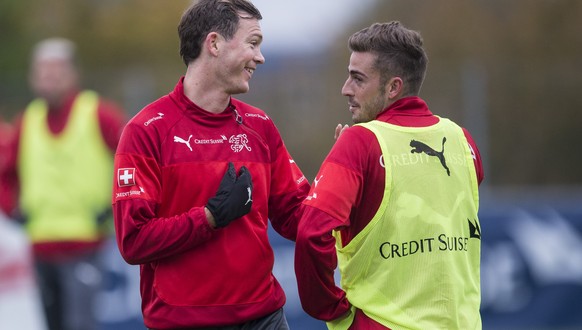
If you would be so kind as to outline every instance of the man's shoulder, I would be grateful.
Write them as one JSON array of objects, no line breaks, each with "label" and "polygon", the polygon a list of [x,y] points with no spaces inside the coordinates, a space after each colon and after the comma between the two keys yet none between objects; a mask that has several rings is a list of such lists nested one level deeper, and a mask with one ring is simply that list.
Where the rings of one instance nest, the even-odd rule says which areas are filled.
[{"label": "man's shoulder", "polygon": [[231,99],[231,104],[238,110],[246,112],[255,113],[265,113],[265,111],[256,106],[250,104],[241,100],[240,100],[233,97]]},{"label": "man's shoulder", "polygon": [[168,95],[166,95],[152,102],[139,111],[134,117],[129,120],[128,125],[136,125],[140,127],[147,127],[151,126],[156,127],[168,125],[169,122],[174,123],[182,117],[182,113]]},{"label": "man's shoulder", "polygon": [[369,145],[370,142],[376,139],[375,135],[372,131],[365,127],[360,125],[353,125],[344,130],[344,131],[338,140],[340,142],[349,144],[358,143],[365,145]]},{"label": "man's shoulder", "polygon": [[251,105],[242,101],[232,98],[231,101],[236,110],[241,117],[242,121],[248,125],[257,129],[261,128],[269,130],[277,130],[271,118],[267,114],[266,112],[259,108]]},{"label": "man's shoulder", "polygon": [[379,150],[379,146],[378,141],[374,133],[365,127],[357,125],[353,125],[343,131],[343,132],[334,144],[328,158],[336,160],[340,163],[347,162],[351,162],[355,159],[367,159],[371,153],[377,153]]},{"label": "man's shoulder", "polygon": [[117,150],[117,154],[123,153],[140,154],[155,154],[159,148],[160,142],[167,136],[170,129],[177,121],[176,110],[167,105],[167,101],[162,97],[146,106],[131,118],[124,127]]}]

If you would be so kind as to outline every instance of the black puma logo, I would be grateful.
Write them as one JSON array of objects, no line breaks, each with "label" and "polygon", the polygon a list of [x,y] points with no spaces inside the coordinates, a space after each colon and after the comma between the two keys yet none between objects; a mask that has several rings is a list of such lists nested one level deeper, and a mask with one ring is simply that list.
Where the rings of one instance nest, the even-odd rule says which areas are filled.
[{"label": "black puma logo", "polygon": [[447,175],[450,176],[450,171],[446,164],[444,153],[444,145],[446,141],[446,137],[443,137],[442,144],[442,151],[438,152],[433,149],[424,143],[416,140],[411,140],[410,145],[413,148],[410,153],[425,153],[430,156],[436,156],[440,161],[442,165],[445,169],[447,171]]}]

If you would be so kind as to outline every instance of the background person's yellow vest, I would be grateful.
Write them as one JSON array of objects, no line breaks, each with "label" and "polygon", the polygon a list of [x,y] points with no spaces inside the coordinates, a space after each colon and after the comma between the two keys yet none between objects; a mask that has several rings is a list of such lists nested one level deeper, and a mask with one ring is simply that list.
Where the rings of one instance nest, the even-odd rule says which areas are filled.
[{"label": "background person's yellow vest", "polygon": [[97,93],[86,91],[79,94],[74,102],[66,127],[59,135],[52,135],[47,124],[47,105],[43,100],[37,99],[31,102],[24,114],[20,141],[18,167],[20,182],[20,207],[27,220],[26,228],[32,243],[62,241],[94,241],[99,239],[101,232],[96,218],[111,206],[111,190],[113,167],[113,156],[104,141],[100,130],[97,112],[98,98]]},{"label": "background person's yellow vest", "polygon": [[[336,235],[341,284],[351,304],[376,321],[392,329],[480,329],[480,230],[478,216],[478,184],[471,151],[461,128],[447,119],[442,118],[437,125],[420,128],[401,127],[378,121],[361,124],[375,134],[380,144],[383,156],[381,161],[386,170],[386,185],[383,199],[377,213],[371,221],[349,244],[342,248],[340,235]],[[329,329],[347,329],[353,321],[353,311],[345,318],[328,323]]]}]

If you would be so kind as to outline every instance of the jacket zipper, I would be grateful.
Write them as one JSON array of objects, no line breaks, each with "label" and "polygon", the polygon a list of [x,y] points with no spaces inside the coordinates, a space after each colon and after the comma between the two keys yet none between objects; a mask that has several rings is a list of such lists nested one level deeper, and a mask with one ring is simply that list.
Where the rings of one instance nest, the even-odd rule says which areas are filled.
[{"label": "jacket zipper", "polygon": [[268,145],[261,135],[255,131],[255,130],[248,126],[244,124],[243,123],[243,118],[239,113],[235,107],[234,105],[231,105],[233,112],[235,121],[246,131],[258,138],[258,139],[263,145],[268,146]]}]

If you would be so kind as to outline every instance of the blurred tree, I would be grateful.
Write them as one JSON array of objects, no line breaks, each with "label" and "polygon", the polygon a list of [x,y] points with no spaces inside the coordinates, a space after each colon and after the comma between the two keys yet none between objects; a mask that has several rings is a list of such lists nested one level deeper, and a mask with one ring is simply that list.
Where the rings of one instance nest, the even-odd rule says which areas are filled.
[{"label": "blurred tree", "polygon": [[[582,156],[575,142],[580,140],[579,126],[582,122],[582,100],[577,94],[582,82],[582,20],[582,2],[577,0],[378,0],[375,8],[357,24],[346,26],[343,34],[332,48],[303,56],[272,56],[266,53],[267,61],[256,73],[249,93],[239,97],[266,110],[280,129],[288,148],[311,181],[333,143],[333,128],[339,123],[351,123],[346,101],[339,91],[347,75],[348,57],[347,38],[354,32],[376,21],[398,20],[423,34],[430,61],[427,77],[421,94],[435,113],[454,119],[471,130],[485,157],[486,183],[492,185],[582,185],[582,171],[577,170]],[[2,0],[0,7],[0,117],[9,118],[26,104],[30,97],[26,80],[29,53],[35,42],[43,38],[58,35],[70,38],[78,43],[86,85],[120,101],[131,115],[172,88],[185,68],[179,56],[176,28],[182,12],[192,1],[100,0]]]},{"label": "blurred tree", "polygon": [[[141,106],[173,87],[184,67],[179,56],[177,26],[183,10],[193,1],[178,1],[164,2],[160,1],[118,0],[97,1],[93,0],[57,0],[49,1],[33,0],[27,1],[5,0],[0,3],[0,44],[3,50],[0,54],[0,108],[3,117],[9,117],[20,111],[26,104],[31,96],[28,91],[27,76],[29,53],[36,42],[47,37],[60,36],[68,38],[77,43],[85,85],[98,90],[105,95],[122,101],[131,114],[137,112]],[[128,90],[139,89],[144,80],[151,83],[140,104],[128,104],[127,96]]]},{"label": "blurred tree", "polygon": [[4,0],[0,2],[0,117],[9,119],[18,103],[17,101],[27,97],[26,88],[27,57],[23,55],[28,51],[28,43],[31,38],[28,30],[22,19],[28,12],[27,7],[25,2],[16,0]]}]

